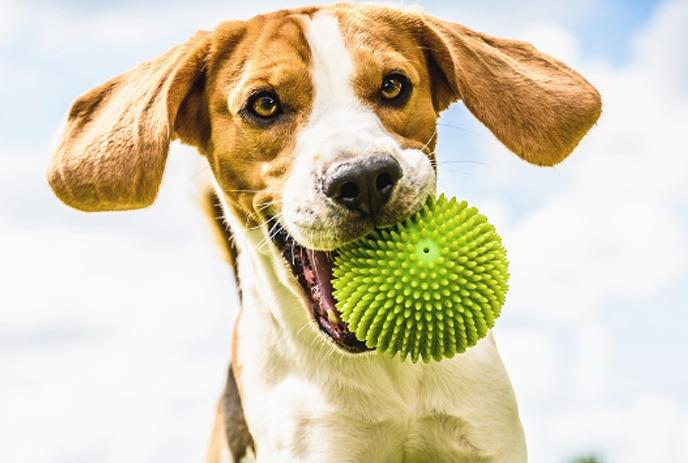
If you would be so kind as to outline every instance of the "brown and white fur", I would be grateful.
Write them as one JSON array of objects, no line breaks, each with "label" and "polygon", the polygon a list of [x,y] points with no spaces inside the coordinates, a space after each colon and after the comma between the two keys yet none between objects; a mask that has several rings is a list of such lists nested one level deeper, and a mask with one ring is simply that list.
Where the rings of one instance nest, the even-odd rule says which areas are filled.
[{"label": "brown and white fur", "polygon": [[[208,462],[237,462],[250,453],[259,462],[486,462],[526,462],[526,449],[515,398],[492,335],[455,359],[417,365],[374,352],[351,353],[319,327],[310,299],[270,234],[275,224],[305,249],[329,252],[376,227],[396,223],[418,209],[436,185],[434,155],[437,115],[458,99],[510,149],[529,163],[550,167],[565,158],[599,117],[601,100],[593,87],[574,70],[522,42],[495,38],[418,12],[368,4],[340,4],[331,6],[279,11],[244,21],[226,21],[210,32],[202,32],[161,56],[115,78],[78,98],[71,109],[48,176],[53,190],[68,205],[86,211],[125,210],[150,206],[158,191],[170,142],[175,139],[197,147],[212,169],[214,190],[209,207],[227,219],[221,231],[240,286],[242,307],[234,328],[228,383],[219,403]],[[386,204],[375,217],[345,208],[324,193],[322,183],[332,168],[375,155],[395,160],[403,172]],[[251,96],[266,90],[278,96],[283,110],[267,123],[245,113]],[[404,104],[392,105],[380,101],[380,82],[391,73],[404,74],[412,88]]]}]

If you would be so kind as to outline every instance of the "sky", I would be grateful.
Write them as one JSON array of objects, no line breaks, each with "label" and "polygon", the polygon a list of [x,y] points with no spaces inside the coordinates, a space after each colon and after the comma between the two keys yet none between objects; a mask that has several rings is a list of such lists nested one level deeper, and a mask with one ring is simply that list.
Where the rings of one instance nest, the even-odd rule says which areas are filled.
[{"label": "sky", "polygon": [[[461,197],[484,211],[502,234],[511,263],[510,293],[494,332],[516,392],[532,463],[567,462],[579,455],[596,454],[606,463],[674,463],[688,460],[688,162],[685,132],[688,125],[688,0],[658,1],[584,0],[572,2],[496,0],[492,2],[416,1],[430,14],[496,35],[524,39],[576,68],[600,90],[604,106],[602,118],[569,159],[552,170],[528,165],[509,152],[458,103],[441,116],[438,149],[440,190]],[[159,199],[150,209],[128,213],[84,214],[63,206],[52,194],[44,178],[51,150],[69,104],[76,96],[224,19],[243,18],[297,2],[137,2],[41,2],[0,0],[0,273],[0,462],[181,462],[202,460],[209,437],[215,402],[221,390],[228,358],[231,326],[237,305],[231,276],[197,206],[199,185],[206,174],[199,156],[189,147],[173,144]]]}]

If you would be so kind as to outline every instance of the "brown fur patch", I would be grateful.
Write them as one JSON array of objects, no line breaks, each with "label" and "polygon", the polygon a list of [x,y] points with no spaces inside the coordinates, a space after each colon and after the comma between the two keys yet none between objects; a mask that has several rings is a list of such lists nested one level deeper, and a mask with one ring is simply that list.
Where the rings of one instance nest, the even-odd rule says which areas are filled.
[{"label": "brown fur patch", "polygon": [[[280,193],[286,174],[291,166],[295,136],[309,114],[312,101],[312,84],[310,78],[309,50],[302,28],[303,15],[287,11],[255,18],[249,23],[242,41],[229,53],[221,46],[211,53],[209,71],[209,91],[210,111],[213,127],[208,156],[213,171],[225,194],[234,213],[252,227],[267,213],[279,210],[281,199]],[[275,91],[285,111],[271,124],[264,126],[246,119],[241,112],[251,94],[265,90]],[[227,58],[221,61],[214,57],[215,52]]]},{"label": "brown fur patch", "polygon": [[240,343],[239,329],[239,325],[241,321],[241,316],[243,311],[243,307],[241,307],[235,321],[232,333],[231,357],[230,362],[232,366],[233,373],[239,395],[241,396],[241,382],[242,365],[239,360],[238,351]]},{"label": "brown fur patch", "polygon": [[232,364],[228,370],[227,382],[221,399],[225,436],[230,452],[237,463],[246,455],[248,449],[251,448],[255,453],[255,444],[253,438],[250,433],[245,419],[240,391],[237,379]]},{"label": "brown fur patch", "polygon": [[212,431],[210,441],[206,455],[205,463],[227,463],[230,454],[225,427],[225,422],[223,414],[223,401],[222,398],[217,403]]},{"label": "brown fur patch", "polygon": [[211,228],[221,249],[222,249],[224,258],[232,267],[237,287],[239,290],[238,271],[238,252],[232,231],[224,216],[224,212],[221,205],[220,200],[213,189],[209,188],[202,192],[201,204],[211,225]]}]

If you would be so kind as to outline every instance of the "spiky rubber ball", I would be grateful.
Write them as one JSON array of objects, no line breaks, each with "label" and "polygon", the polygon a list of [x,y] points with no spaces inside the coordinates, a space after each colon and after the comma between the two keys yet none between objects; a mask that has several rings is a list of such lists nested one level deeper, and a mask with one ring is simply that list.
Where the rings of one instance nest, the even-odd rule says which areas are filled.
[{"label": "spiky rubber ball", "polygon": [[501,239],[486,217],[465,202],[443,196],[430,198],[420,211],[404,221],[389,228],[377,229],[359,240],[342,247],[335,258],[332,281],[337,307],[352,333],[370,348],[400,356],[403,361],[409,356],[414,364],[420,358],[425,362],[450,358],[474,345],[487,334],[500,314],[507,290],[508,263]]}]

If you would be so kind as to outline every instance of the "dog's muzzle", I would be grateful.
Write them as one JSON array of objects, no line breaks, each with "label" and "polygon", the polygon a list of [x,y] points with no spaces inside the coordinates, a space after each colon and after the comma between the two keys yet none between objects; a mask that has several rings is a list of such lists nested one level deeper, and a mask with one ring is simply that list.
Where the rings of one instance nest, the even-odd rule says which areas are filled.
[{"label": "dog's muzzle", "polygon": [[298,244],[281,226],[278,231],[273,232],[273,240],[281,252],[306,294],[311,305],[312,314],[320,330],[330,338],[332,342],[344,350],[351,353],[358,353],[371,350],[351,333],[336,307],[336,302],[332,293],[333,288],[331,283],[333,263],[336,251],[326,252],[307,249]]}]

